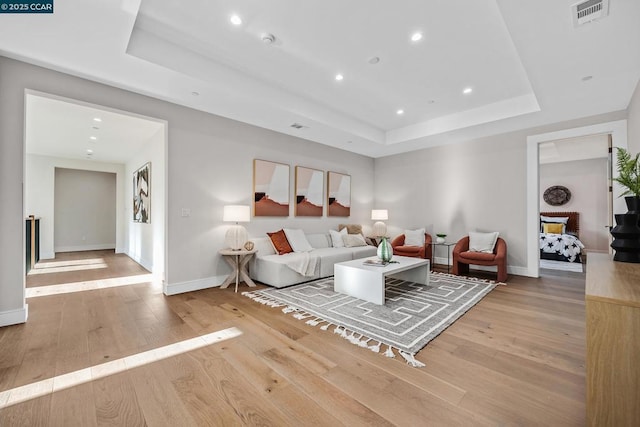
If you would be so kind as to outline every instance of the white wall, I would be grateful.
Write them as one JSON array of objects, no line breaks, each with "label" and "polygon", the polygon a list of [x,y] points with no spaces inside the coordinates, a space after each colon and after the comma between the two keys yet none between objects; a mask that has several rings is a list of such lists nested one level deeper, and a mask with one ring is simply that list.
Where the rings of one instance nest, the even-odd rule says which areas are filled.
[{"label": "white wall", "polygon": [[54,252],[62,252],[105,249],[115,249],[116,229],[116,175],[112,173],[79,170],[62,168],[55,168],[54,217]]},{"label": "white wall", "polygon": [[628,107],[628,144],[630,152],[635,154],[640,152],[640,81],[639,81]]},{"label": "white wall", "polygon": [[[608,230],[604,227],[608,225],[608,187],[607,176],[608,168],[607,159],[603,158],[544,164],[540,165],[540,210],[550,212],[575,211],[580,213],[580,240],[584,243],[586,250],[608,252],[609,238]],[[544,190],[553,185],[561,185],[567,187],[571,192],[572,196],[569,202],[562,206],[552,206],[546,203],[543,199]]]},{"label": "white wall", "polygon": [[[157,280],[164,280],[164,267],[165,197],[166,186],[164,146],[165,146],[165,133],[164,128],[152,136],[142,149],[126,163],[126,176],[129,181],[125,188],[125,221],[127,232],[127,255],[155,274]],[[151,197],[150,212],[150,223],[139,223],[133,222],[133,185],[132,181],[133,173],[147,162],[151,163],[151,172],[150,193]]]},{"label": "white wall", "polygon": [[[222,222],[223,205],[228,204],[250,204],[252,199],[253,158],[277,161],[291,165],[291,193],[294,185],[293,167],[297,165],[350,174],[352,179],[352,195],[351,214],[350,218],[256,218],[246,225],[251,237],[284,227],[300,227],[308,231],[325,231],[344,221],[370,225],[370,212],[373,202],[373,159],[173,104],[6,58],[0,57],[0,96],[1,177],[0,229],[3,233],[0,245],[0,311],[18,310],[17,316],[27,315],[24,301],[23,252],[14,249],[24,243],[24,211],[22,205],[24,118],[25,88],[168,121],[167,174],[167,255],[165,292],[170,293],[218,285],[231,270],[217,253],[224,245],[224,233],[229,225]],[[181,217],[182,208],[190,209],[190,217]],[[118,215],[124,215],[125,210],[118,208]],[[131,184],[127,176],[124,186]]]},{"label": "white wall", "polygon": [[581,119],[444,146],[381,158],[375,160],[375,181],[376,207],[389,210],[389,233],[393,236],[401,233],[403,229],[425,226],[430,233],[446,233],[448,241],[456,241],[470,231],[498,231],[508,244],[508,268],[511,273],[528,275],[527,228],[526,222],[527,214],[526,198],[527,186],[527,136],[563,129],[573,128],[625,118],[624,111]]},{"label": "white wall", "polygon": [[54,215],[55,193],[55,168],[61,168],[79,170],[116,173],[116,232],[115,236],[116,252],[125,252],[125,223],[124,208],[125,204],[124,187],[125,182],[124,171],[124,165],[77,159],[69,159],[47,156],[26,154],[25,181],[25,212],[27,216],[32,214],[40,218],[40,253],[41,259],[51,259],[55,257],[54,242],[54,229],[55,219]]}]

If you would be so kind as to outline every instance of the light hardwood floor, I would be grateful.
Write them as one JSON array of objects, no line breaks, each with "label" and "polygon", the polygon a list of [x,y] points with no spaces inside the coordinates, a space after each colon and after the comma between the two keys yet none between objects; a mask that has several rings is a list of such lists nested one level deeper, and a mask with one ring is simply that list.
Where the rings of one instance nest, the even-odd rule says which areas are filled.
[{"label": "light hardwood floor", "polygon": [[[29,320],[26,324],[0,328],[0,392],[231,327],[243,332],[237,337],[48,394],[0,409],[0,426],[61,426],[322,425],[493,426],[512,425],[579,426],[585,424],[585,337],[584,274],[563,273],[538,279],[510,276],[507,286],[499,286],[416,355],[427,367],[411,368],[398,355],[394,360],[355,346],[335,334],[311,327],[276,308],[265,307],[229,289],[216,288],[169,297],[163,295],[159,287],[148,283],[48,296],[29,298]],[[33,275],[27,278],[30,287],[148,273],[125,256],[103,251],[61,255],[55,262],[102,258],[106,268]]]}]

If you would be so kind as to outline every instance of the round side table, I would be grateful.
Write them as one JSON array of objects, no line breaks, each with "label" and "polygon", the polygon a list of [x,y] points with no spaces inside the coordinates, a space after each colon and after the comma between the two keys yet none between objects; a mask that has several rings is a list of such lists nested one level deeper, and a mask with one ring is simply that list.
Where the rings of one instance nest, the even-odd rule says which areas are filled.
[{"label": "round side table", "polygon": [[235,282],[235,292],[237,292],[239,282],[243,281],[250,287],[255,287],[256,285],[249,276],[248,271],[248,263],[251,258],[257,251],[256,249],[250,250],[240,249],[242,250],[222,249],[219,252],[228,264],[232,267],[232,271],[230,274],[220,287],[223,288],[227,288],[231,283]]}]

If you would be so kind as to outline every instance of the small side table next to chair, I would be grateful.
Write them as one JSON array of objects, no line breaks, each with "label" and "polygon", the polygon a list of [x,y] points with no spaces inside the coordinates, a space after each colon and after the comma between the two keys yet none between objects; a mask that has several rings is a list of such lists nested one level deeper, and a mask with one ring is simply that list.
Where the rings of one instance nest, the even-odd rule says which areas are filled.
[{"label": "small side table next to chair", "polygon": [[250,250],[240,249],[242,250],[222,249],[219,252],[228,264],[232,267],[232,271],[224,282],[222,283],[221,288],[227,288],[231,283],[235,282],[235,292],[237,292],[239,282],[243,281],[250,287],[255,287],[256,285],[249,276],[248,271],[248,263],[251,258],[257,251],[256,249]]}]

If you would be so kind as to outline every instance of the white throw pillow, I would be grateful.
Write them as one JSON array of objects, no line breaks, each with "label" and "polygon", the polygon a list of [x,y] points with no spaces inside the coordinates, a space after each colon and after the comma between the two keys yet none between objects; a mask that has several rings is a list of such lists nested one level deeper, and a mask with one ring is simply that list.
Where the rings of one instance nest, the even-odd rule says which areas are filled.
[{"label": "white throw pillow", "polygon": [[331,230],[329,230],[332,242],[332,246],[335,248],[339,248],[344,247],[343,235],[344,236],[348,234],[348,232],[346,227],[339,231]]},{"label": "white throw pillow", "polygon": [[308,252],[313,250],[306,237],[301,229],[284,229],[284,232],[289,243],[294,252]]},{"label": "white throw pillow", "polygon": [[406,246],[423,246],[425,243],[425,230],[426,229],[422,228],[417,230],[404,230],[405,239],[404,244]]},{"label": "white throw pillow", "polygon": [[362,234],[348,234],[343,236],[343,240],[345,247],[350,247],[367,246],[367,244]]},{"label": "white throw pillow", "polygon": [[469,232],[469,251],[476,252],[493,253],[494,249],[496,243],[498,238],[499,232],[482,233],[480,232]]}]

